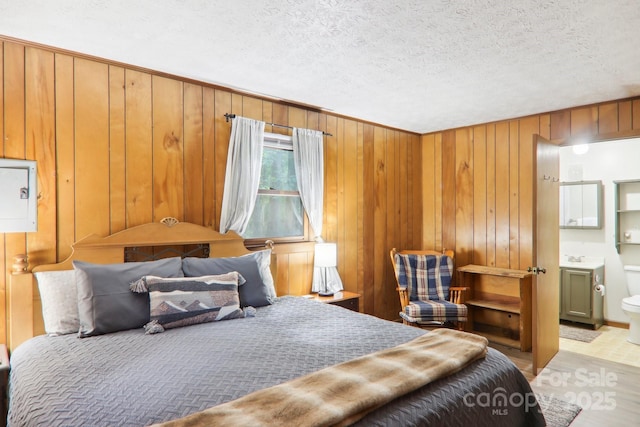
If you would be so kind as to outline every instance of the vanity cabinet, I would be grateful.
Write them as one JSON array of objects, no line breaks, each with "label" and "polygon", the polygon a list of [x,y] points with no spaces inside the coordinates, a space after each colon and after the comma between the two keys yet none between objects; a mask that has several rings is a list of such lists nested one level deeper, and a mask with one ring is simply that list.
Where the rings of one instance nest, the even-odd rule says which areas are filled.
[{"label": "vanity cabinet", "polygon": [[621,246],[626,245],[640,245],[640,180],[626,180],[622,181],[614,181],[615,213],[615,243],[617,252],[620,253]]},{"label": "vanity cabinet", "polygon": [[560,267],[560,298],[559,319],[592,325],[596,330],[602,325],[604,320],[603,313],[603,295],[595,290],[596,286],[603,283],[604,266],[594,268],[586,268],[564,267]]}]

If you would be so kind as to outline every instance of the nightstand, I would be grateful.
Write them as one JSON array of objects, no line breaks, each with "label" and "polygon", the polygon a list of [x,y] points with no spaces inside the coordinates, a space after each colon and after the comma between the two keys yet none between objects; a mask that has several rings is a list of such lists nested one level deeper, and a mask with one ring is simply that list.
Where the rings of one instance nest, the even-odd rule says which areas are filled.
[{"label": "nightstand", "polygon": [[325,303],[339,306],[358,312],[359,310],[359,300],[361,296],[360,294],[348,291],[340,291],[331,296],[320,296],[317,294],[313,294],[305,295],[305,297],[319,301]]},{"label": "nightstand", "polygon": [[6,426],[8,403],[7,398],[9,375],[9,358],[7,348],[5,344],[0,344],[0,426]]}]

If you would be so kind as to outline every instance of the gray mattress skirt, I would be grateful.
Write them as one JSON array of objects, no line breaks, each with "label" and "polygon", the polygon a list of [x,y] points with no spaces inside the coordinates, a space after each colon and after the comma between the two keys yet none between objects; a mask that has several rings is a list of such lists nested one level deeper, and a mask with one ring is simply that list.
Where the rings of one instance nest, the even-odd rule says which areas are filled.
[{"label": "gray mattress skirt", "polygon": [[[240,397],[253,391],[278,384],[313,371],[411,340],[426,331],[298,297],[281,297],[271,306],[258,308],[255,317],[203,324],[174,329],[155,335],[145,335],[142,328],[82,339],[69,335],[55,337],[41,336],[29,340],[16,349],[11,356],[9,426],[142,426],[178,418]],[[544,425],[544,420],[527,380],[509,359],[492,348],[486,357],[455,374],[432,383],[369,414],[357,424],[363,426],[528,426]]]}]

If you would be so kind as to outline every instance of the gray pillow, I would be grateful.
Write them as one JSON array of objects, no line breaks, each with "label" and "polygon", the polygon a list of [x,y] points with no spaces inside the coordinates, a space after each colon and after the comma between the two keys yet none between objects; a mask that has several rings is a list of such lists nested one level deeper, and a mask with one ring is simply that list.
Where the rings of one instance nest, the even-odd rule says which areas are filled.
[{"label": "gray pillow", "polygon": [[60,271],[46,271],[33,273],[37,280],[42,306],[42,311],[45,330],[48,335],[53,336],[75,333],[79,331],[79,324],[77,298],[76,277],[76,272],[73,270],[64,270]]},{"label": "gray pillow", "polygon": [[72,261],[76,272],[76,277],[78,297],[78,311],[80,323],[78,337],[86,337],[141,327],[149,321],[149,295],[132,293],[129,287],[131,283],[146,275],[152,275],[162,277],[183,277],[180,257],[173,257],[155,261],[145,262],[134,262],[114,264],[96,264],[79,261]]},{"label": "gray pillow", "polygon": [[240,302],[242,307],[250,306],[257,307],[269,305],[273,303],[275,298],[275,292],[270,270],[266,281],[262,278],[268,274],[264,270],[265,263],[264,258],[265,254],[264,251],[258,251],[253,253],[237,257],[213,258],[205,258],[187,257],[182,260],[182,266],[185,276],[192,277],[223,274],[235,271],[241,274],[246,281],[239,289]]}]

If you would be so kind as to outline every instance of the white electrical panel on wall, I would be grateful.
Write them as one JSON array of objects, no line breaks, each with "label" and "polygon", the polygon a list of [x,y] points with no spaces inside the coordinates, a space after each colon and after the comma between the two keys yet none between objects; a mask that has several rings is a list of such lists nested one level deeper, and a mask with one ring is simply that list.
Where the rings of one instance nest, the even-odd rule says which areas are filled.
[{"label": "white electrical panel on wall", "polygon": [[37,190],[36,186],[37,178],[36,162],[29,160],[0,159],[0,232],[28,232],[37,230]]}]

